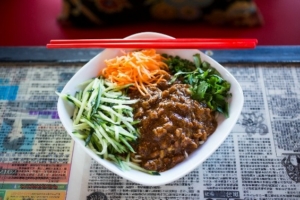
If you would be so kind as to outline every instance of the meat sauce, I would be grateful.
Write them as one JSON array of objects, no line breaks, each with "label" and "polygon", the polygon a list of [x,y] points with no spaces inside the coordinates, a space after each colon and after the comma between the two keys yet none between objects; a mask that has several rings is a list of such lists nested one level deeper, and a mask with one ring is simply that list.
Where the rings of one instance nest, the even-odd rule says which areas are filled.
[{"label": "meat sauce", "polygon": [[132,93],[131,96],[140,98],[140,101],[134,105],[135,120],[139,120],[138,128],[140,133],[140,137],[136,143],[132,144],[136,152],[140,157],[142,167],[146,169],[162,172],[168,170],[184,160],[187,156],[198,148],[202,144],[206,141],[207,137],[215,131],[217,124],[215,117],[215,113],[205,106],[197,101],[192,99],[190,94],[189,85],[178,83],[170,85],[165,82],[161,82],[157,87],[148,87],[150,94],[151,95],[141,96],[137,93]]}]

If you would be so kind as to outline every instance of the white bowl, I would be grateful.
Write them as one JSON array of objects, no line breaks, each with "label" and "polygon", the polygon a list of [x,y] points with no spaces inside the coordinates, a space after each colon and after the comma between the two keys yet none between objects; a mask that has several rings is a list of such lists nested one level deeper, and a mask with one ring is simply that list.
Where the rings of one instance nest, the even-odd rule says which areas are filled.
[{"label": "white bowl", "polygon": [[[188,59],[192,61],[192,57],[195,53],[199,53],[202,60],[209,62],[212,66],[218,70],[224,79],[231,83],[231,89],[232,97],[229,103],[229,118],[218,117],[218,126],[215,132],[210,136],[206,142],[195,151],[186,159],[171,169],[161,173],[160,176],[151,175],[141,172],[135,170],[125,171],[120,170],[116,165],[106,160],[102,159],[84,145],[83,141],[75,137],[72,133],[72,122],[70,118],[72,114],[73,108],[69,103],[59,98],[58,103],[58,113],[61,121],[68,133],[82,149],[96,161],[112,172],[130,181],[144,185],[153,186],[163,185],[174,181],[184,176],[201,164],[222,144],[229,134],[237,121],[242,109],[244,100],[242,89],[236,79],[222,66],[217,62],[208,56],[198,50],[189,50],[159,49],[157,53],[166,53],[172,55],[178,55],[183,58]],[[120,49],[105,49],[87,63],[71,78],[62,91],[64,93],[75,94],[78,84],[83,82],[98,75],[101,69],[105,67],[103,60],[115,57],[121,54]],[[170,36],[158,33],[150,32],[145,32],[132,35],[124,39],[158,38],[172,38]]]}]

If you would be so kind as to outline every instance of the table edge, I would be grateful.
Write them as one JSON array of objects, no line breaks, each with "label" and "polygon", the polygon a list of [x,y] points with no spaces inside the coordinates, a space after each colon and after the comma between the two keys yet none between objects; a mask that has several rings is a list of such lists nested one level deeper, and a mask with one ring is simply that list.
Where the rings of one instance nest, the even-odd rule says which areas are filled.
[{"label": "table edge", "polygon": [[[88,62],[92,58],[102,51],[104,49],[48,49],[42,46],[35,46],[33,47],[0,47],[0,62],[47,62],[70,63],[78,62],[83,63]],[[293,46],[259,46],[254,49],[240,50],[200,50],[210,56],[217,61],[221,63],[270,63],[274,62],[295,63],[300,63],[300,46],[297,45]]]}]

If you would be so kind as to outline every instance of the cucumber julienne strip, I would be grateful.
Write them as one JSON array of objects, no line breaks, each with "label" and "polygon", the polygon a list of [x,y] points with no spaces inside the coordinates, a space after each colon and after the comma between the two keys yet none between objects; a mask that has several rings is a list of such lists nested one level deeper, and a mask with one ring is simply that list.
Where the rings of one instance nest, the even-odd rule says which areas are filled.
[{"label": "cucumber julienne strip", "polygon": [[82,124],[74,125],[73,128],[75,130],[84,130],[89,129],[90,126],[89,125],[85,123],[80,123]]},{"label": "cucumber julienne strip", "polygon": [[95,103],[92,111],[93,115],[97,110],[98,106],[99,107],[101,100],[101,96],[103,92],[104,88],[103,85],[103,81],[104,80],[100,79],[99,86],[98,94],[96,98],[96,103]]},{"label": "cucumber julienne strip", "polygon": [[[83,90],[76,92],[74,96],[69,95],[56,92],[63,99],[72,103],[75,107],[73,114],[73,134],[77,137],[85,141],[85,145],[98,155],[105,159],[112,161],[116,164],[123,170],[135,169],[144,172],[155,175],[159,175],[157,172],[149,171],[144,169],[137,164],[129,160],[130,154],[135,152],[129,142],[134,141],[140,136],[138,132],[133,125],[139,122],[133,120],[133,108],[128,105],[136,103],[138,99],[131,100],[131,99],[123,93],[125,89],[132,85],[128,85],[120,87],[100,77],[85,82],[86,87]],[[128,155],[126,160],[123,157],[124,155]]]},{"label": "cucumber julienne strip", "polygon": [[63,99],[64,99],[72,103],[77,107],[81,107],[82,102],[77,99],[74,97],[68,94],[64,94],[56,92],[55,93]]},{"label": "cucumber julienne strip", "polygon": [[[73,116],[77,116],[78,110],[79,112],[79,108],[76,106],[75,106],[73,114]],[[75,94],[75,98],[79,100],[80,100],[80,92],[76,92]]]},{"label": "cucumber julienne strip", "polygon": [[133,104],[137,102],[139,100],[129,100],[115,99],[103,97],[100,99],[104,102],[110,103],[121,104]]},{"label": "cucumber julienne strip", "polygon": [[87,113],[87,118],[90,119],[92,111],[92,108],[96,103],[97,98],[100,91],[99,83],[99,79],[95,79],[92,87],[92,92],[89,99],[87,103],[87,105],[89,109]]},{"label": "cucumber julienne strip", "polygon": [[112,114],[113,114],[119,118],[119,119],[128,121],[129,122],[133,122],[133,118],[124,117],[122,114],[116,112],[116,111],[109,107],[108,106],[100,105],[100,106],[99,108]]},{"label": "cucumber julienne strip", "polygon": [[74,121],[73,122],[74,125],[78,124],[84,110],[86,106],[88,98],[89,98],[90,94],[88,91],[91,89],[93,82],[92,82],[84,89],[83,94],[83,96],[80,108],[76,117]]}]

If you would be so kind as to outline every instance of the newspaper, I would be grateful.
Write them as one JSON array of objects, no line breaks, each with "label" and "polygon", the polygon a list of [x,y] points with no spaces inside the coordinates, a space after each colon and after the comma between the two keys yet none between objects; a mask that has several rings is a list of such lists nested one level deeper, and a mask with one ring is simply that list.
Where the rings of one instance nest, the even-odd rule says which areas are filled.
[{"label": "newspaper", "polygon": [[299,65],[286,63],[270,64],[225,64],[226,68],[235,76],[243,88],[245,100],[242,112],[233,130],[221,146],[206,161],[193,171],[176,181],[162,186],[143,186],[124,179],[111,172],[97,163],[86,154],[70,139],[59,120],[56,109],[57,97],[54,92],[59,91],[81,66],[80,64],[44,64],[1,64],[0,69],[0,185],[0,199],[11,200],[66,200],[123,199],[200,199],[208,200],[237,199],[249,200],[254,199],[281,199],[296,200],[300,199],[300,92],[299,88],[300,78],[300,70]]},{"label": "newspaper", "polygon": [[59,119],[56,107],[57,101],[57,97],[54,91],[62,89],[68,79],[78,70],[78,66],[74,67],[43,65],[1,64],[0,69],[0,116],[1,114],[0,126],[0,199],[11,200],[64,200],[66,196],[73,152],[74,142],[66,134],[66,132]]}]

